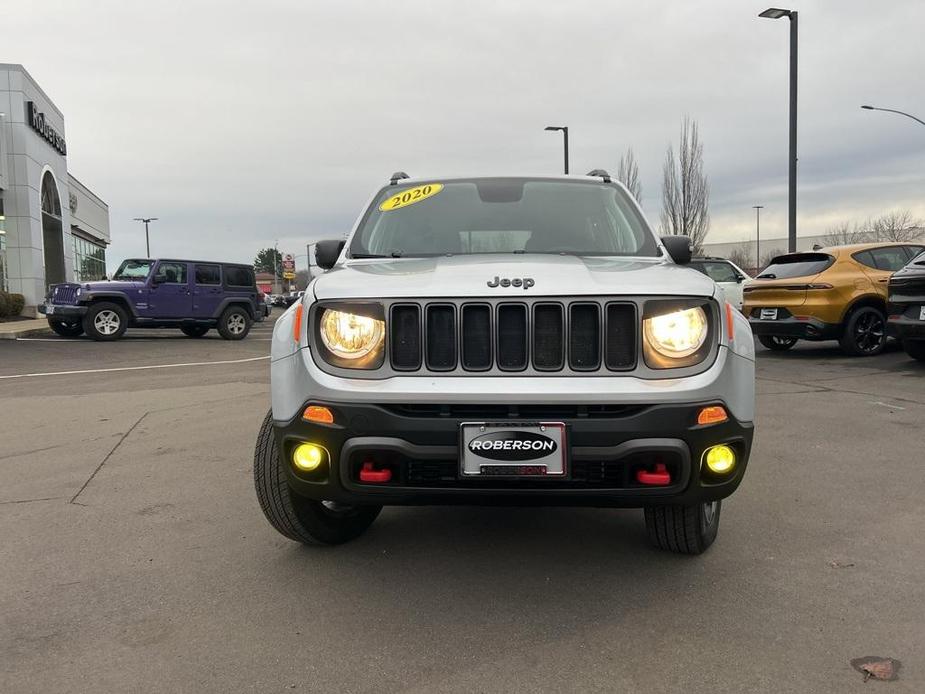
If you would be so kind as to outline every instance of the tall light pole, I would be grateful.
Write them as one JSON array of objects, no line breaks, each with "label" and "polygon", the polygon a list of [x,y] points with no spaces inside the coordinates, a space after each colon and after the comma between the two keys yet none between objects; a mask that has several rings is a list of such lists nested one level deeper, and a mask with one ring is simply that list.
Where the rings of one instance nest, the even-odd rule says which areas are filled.
[{"label": "tall light pole", "polygon": [[790,22],[790,96],[789,119],[789,151],[788,220],[788,252],[796,252],[796,211],[797,151],[797,99],[798,55],[797,51],[798,43],[798,12],[789,10],[777,8],[770,8],[759,14],[759,17],[772,19],[789,18]]},{"label": "tall light pole", "polygon": [[146,246],[146,257],[149,258],[151,257],[150,251],[149,234],[149,223],[158,220],[158,218],[154,217],[151,218],[134,218],[133,222],[136,221],[143,222],[145,226]]},{"label": "tall light pole", "polygon": [[274,247],[274,282],[277,288],[277,294],[281,293],[281,286],[279,278],[279,264],[278,260],[279,256],[278,251],[278,240],[276,240]]},{"label": "tall light pole", "polygon": [[756,211],[756,258],[755,265],[756,269],[760,269],[760,211],[765,206],[758,205],[752,206]]},{"label": "tall light pole", "polygon": [[569,161],[568,126],[548,126],[543,129],[546,131],[562,131],[564,136],[564,173],[569,174]]},{"label": "tall light pole", "polygon": [[893,109],[884,108],[876,107],[869,105],[862,105],[861,108],[865,110],[881,111],[886,112],[894,113],[902,115],[912,119],[925,126],[925,121],[917,117],[905,112]]}]

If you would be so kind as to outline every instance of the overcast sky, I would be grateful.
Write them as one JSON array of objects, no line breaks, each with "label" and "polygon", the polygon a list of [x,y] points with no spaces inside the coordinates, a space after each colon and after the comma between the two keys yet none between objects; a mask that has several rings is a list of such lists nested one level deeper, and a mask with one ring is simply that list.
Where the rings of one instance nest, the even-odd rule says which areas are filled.
[{"label": "overcast sky", "polygon": [[[69,170],[109,203],[112,234],[109,263],[144,254],[144,233],[133,216],[159,216],[152,230],[152,254],[251,261],[257,249],[279,240],[281,250],[304,254],[306,241],[344,235],[373,191],[397,168],[415,175],[559,173],[562,135],[542,131],[545,124],[569,125],[572,172],[616,168],[622,150],[631,145],[640,163],[644,207],[654,225],[658,220],[662,161],[686,114],[699,121],[712,193],[710,242],[754,238],[754,204],[763,204],[762,237],[786,235],[788,21],[758,19],[768,0],[668,1],[383,2],[334,0],[237,2],[46,1],[1,3],[0,62],[22,63],[65,114]],[[925,218],[925,127],[901,116],[859,110],[863,102],[925,115],[925,51],[921,36],[925,13],[922,0],[828,0],[790,4],[800,12],[800,133],[799,234],[819,233],[838,220],[860,220],[902,206]]]}]

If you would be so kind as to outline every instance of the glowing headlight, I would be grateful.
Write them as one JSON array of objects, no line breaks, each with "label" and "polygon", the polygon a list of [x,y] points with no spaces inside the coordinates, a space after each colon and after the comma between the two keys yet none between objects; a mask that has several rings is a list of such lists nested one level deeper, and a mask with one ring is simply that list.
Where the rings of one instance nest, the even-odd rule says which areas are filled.
[{"label": "glowing headlight", "polygon": [[384,338],[384,321],[351,313],[325,308],[320,321],[320,335],[325,346],[333,355],[345,359],[360,359],[382,345]]},{"label": "glowing headlight", "polygon": [[708,333],[707,316],[702,308],[696,307],[644,319],[644,334],[649,345],[663,356],[671,358],[682,358],[691,355],[703,345]]}]

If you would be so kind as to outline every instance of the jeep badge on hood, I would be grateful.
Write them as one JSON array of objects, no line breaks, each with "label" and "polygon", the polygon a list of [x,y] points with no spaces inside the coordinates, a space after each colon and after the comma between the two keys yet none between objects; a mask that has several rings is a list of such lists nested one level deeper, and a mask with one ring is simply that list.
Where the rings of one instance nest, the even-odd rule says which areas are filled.
[{"label": "jeep badge on hood", "polygon": [[511,279],[495,276],[493,280],[487,282],[487,286],[493,288],[500,286],[505,287],[513,286],[514,287],[522,287],[526,290],[534,286],[536,282],[531,278],[527,277],[522,279],[518,278]]}]

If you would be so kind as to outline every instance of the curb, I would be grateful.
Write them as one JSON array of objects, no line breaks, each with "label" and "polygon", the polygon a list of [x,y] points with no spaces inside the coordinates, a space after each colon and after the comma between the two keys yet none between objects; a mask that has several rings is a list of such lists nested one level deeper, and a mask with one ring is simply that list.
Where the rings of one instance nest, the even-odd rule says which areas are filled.
[{"label": "curb", "polygon": [[32,328],[30,329],[26,329],[14,332],[0,332],[0,340],[15,340],[21,337],[26,337],[33,336],[55,334],[48,328]]}]

